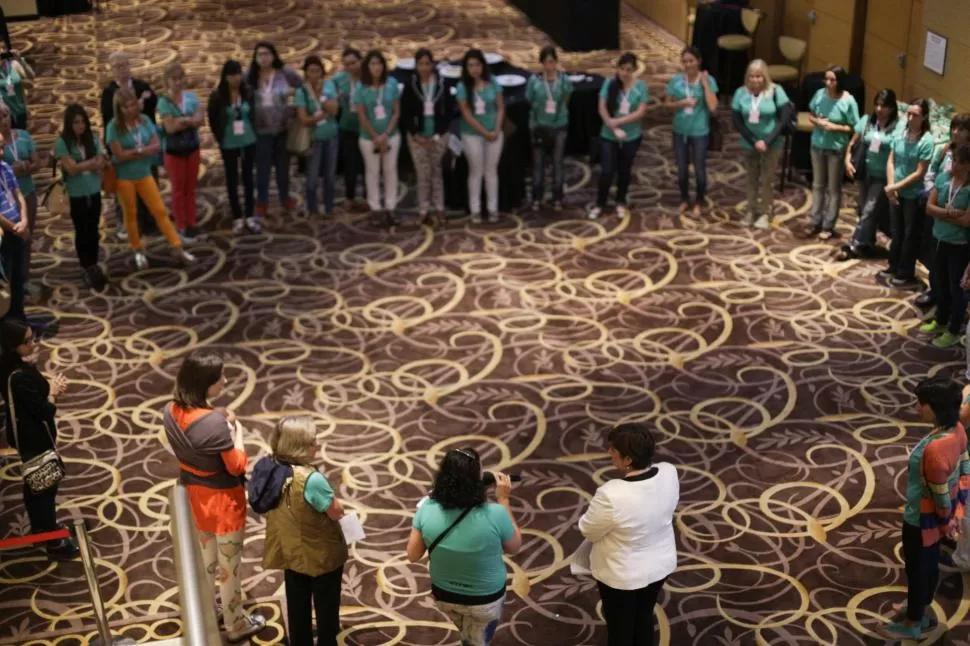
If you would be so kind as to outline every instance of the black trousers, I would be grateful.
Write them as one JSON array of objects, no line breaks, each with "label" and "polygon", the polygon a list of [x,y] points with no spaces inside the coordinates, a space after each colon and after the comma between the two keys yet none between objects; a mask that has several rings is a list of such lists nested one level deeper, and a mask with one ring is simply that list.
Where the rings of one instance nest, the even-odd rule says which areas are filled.
[{"label": "black trousers", "polygon": [[23,497],[31,528],[31,533],[39,533],[57,530],[56,513],[56,496],[58,487],[55,486],[40,494],[33,494],[27,486],[23,484]]},{"label": "black trousers", "polygon": [[636,590],[619,590],[608,586],[601,582],[597,582],[603,605],[603,614],[606,621],[608,634],[608,646],[654,646],[654,609],[660,592],[666,580],[666,578]]},{"label": "black trousers", "polygon": [[932,604],[939,579],[939,566],[940,542],[931,547],[923,547],[921,528],[904,522],[902,533],[902,550],[908,587],[907,602],[907,619],[918,622],[922,621],[925,608]]},{"label": "black trousers", "polygon": [[898,279],[907,280],[915,278],[915,270],[917,258],[920,247],[924,225],[924,211],[922,202],[920,198],[908,198],[900,197],[898,204],[890,204],[890,225],[891,243],[889,253],[889,271]]},{"label": "black trousers", "polygon": [[605,207],[609,196],[609,192],[615,177],[617,182],[616,203],[625,206],[627,194],[631,181],[633,164],[639,147],[641,143],[641,137],[635,140],[622,143],[602,140],[601,163],[601,173],[598,188],[596,205],[601,208]]},{"label": "black trousers", "polygon": [[349,132],[341,130],[340,135],[339,153],[342,158],[344,179],[347,199],[352,200],[356,198],[358,181],[363,172],[363,161],[358,142],[359,132]]},{"label": "black trousers", "polygon": [[[241,149],[221,149],[228,199],[233,219],[237,220],[243,217],[243,211],[240,205],[239,196],[239,185],[241,176],[244,195],[245,217],[253,217],[254,213],[255,190],[254,177],[255,144]],[[240,161],[241,163],[241,175],[240,174]]]},{"label": "black trousers", "polygon": [[27,130],[27,126],[28,116],[25,111],[22,115],[15,115],[11,114],[12,127],[15,129]]},{"label": "black trousers", "polygon": [[25,294],[24,289],[24,261],[26,249],[26,241],[11,232],[4,232],[0,246],[0,261],[2,265],[4,274],[10,285],[11,295],[10,308],[5,318],[15,318],[21,320],[26,320],[24,309]]},{"label": "black trousers", "polygon": [[936,322],[941,325],[946,325],[952,334],[959,336],[963,327],[966,299],[964,291],[960,285],[963,274],[970,260],[970,244],[953,244],[936,240],[935,265],[933,269],[933,288],[937,303]]},{"label": "black trousers", "polygon": [[100,233],[99,229],[102,204],[100,192],[89,196],[70,198],[70,213],[75,233],[75,248],[81,267],[87,269],[97,264],[99,255]]},{"label": "black trousers", "polygon": [[339,614],[343,565],[335,570],[319,576],[313,577],[290,570],[284,570],[284,580],[286,597],[289,646],[313,646],[311,610],[315,610],[317,623],[317,646],[336,646],[340,626]]}]

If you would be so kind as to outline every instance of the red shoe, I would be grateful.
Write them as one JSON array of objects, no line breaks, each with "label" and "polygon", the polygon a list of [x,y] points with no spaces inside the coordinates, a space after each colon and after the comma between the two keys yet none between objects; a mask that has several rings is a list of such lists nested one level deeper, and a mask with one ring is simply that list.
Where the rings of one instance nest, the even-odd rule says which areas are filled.
[{"label": "red shoe", "polygon": [[265,217],[267,212],[267,205],[264,203],[258,203],[255,208],[255,213],[256,217]]},{"label": "red shoe", "polygon": [[294,198],[290,197],[284,201],[284,207],[286,211],[294,211],[296,208],[296,202]]}]

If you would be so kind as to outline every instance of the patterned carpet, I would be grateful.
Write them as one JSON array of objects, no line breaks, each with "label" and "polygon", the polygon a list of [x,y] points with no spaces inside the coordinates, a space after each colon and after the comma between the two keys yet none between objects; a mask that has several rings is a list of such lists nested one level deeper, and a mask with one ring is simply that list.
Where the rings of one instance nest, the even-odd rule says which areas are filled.
[{"label": "patterned carpet", "polygon": [[[194,347],[221,351],[230,364],[228,398],[247,425],[250,456],[264,455],[269,429],[283,413],[315,412],[326,447],[322,463],[346,505],[362,513],[369,537],[354,547],[345,575],[342,644],[456,644],[450,624],[432,605],[425,566],[405,563],[404,548],[415,503],[428,490],[438,456],[450,446],[475,445],[493,466],[524,475],[512,502],[527,538],[523,551],[507,562],[518,594],[511,593],[496,645],[602,645],[606,637],[593,581],[569,575],[569,556],[581,542],[576,523],[596,485],[612,476],[603,431],[619,420],[643,420],[657,430],[661,458],[679,465],[682,496],[677,521],[681,568],[668,583],[658,616],[661,645],[882,644],[871,632],[903,589],[899,529],[907,450],[924,431],[911,415],[912,385],[928,372],[960,372],[960,352],[937,350],[909,331],[920,315],[902,296],[874,284],[875,264],[833,264],[831,246],[797,241],[788,229],[804,220],[810,197],[794,186],[776,201],[777,228],[759,234],[737,227],[744,178],[735,137],[711,161],[713,211],[700,220],[677,215],[668,112],[652,111],[637,166],[633,217],[589,222],[578,217],[593,193],[595,173],[582,159],[568,162],[569,211],[559,218],[510,214],[500,226],[471,228],[463,219],[436,233],[410,225],[390,235],[344,213],[331,222],[275,219],[264,236],[231,237],[218,154],[207,141],[199,205],[210,240],[197,248],[202,262],[185,272],[163,264],[136,274],[130,253],[111,236],[104,259],[116,283],[104,296],[81,292],[69,223],[42,213],[34,269],[51,293],[37,310],[57,315],[61,333],[43,344],[46,369],[67,372],[72,384],[59,409],[69,474],[60,497],[62,514],[89,520],[101,584],[118,631],[144,642],[179,631],[166,498],[177,465],[160,443],[160,411],[181,358]],[[546,38],[498,0],[344,0],[325,2],[125,2],[110,2],[104,13],[11,25],[15,46],[35,60],[40,76],[30,96],[35,139],[50,149],[65,105],[78,99],[95,110],[108,54],[121,48],[136,54],[135,74],[157,82],[162,66],[177,57],[187,65],[192,87],[206,97],[226,57],[248,60],[254,41],[272,39],[291,65],[312,51],[334,59],[345,43],[380,46],[405,57],[420,43],[452,58],[474,43],[530,68]],[[48,565],[36,550],[0,554],[0,644],[86,644],[94,629],[79,564]],[[254,643],[281,643],[281,575],[259,568],[264,522],[250,518],[244,587],[272,624]],[[630,12],[623,20],[622,46],[641,55],[651,92],[657,95],[675,69],[679,45]],[[948,644],[968,646],[968,579],[948,571],[934,610],[950,632]],[[0,464],[0,536],[25,532],[26,520],[11,463]],[[564,57],[566,68],[608,73],[616,51]]]}]

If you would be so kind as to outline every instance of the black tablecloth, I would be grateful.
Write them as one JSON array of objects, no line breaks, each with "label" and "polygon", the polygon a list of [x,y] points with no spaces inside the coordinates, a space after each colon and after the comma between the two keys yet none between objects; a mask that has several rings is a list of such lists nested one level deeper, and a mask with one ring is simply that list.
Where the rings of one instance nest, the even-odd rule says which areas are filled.
[{"label": "black tablecloth", "polygon": [[620,4],[619,0],[510,0],[512,4],[521,10],[535,26],[546,33],[566,51],[591,51],[603,49],[620,49],[619,36]]},{"label": "black tablecloth", "polygon": [[[721,93],[728,94],[738,87],[743,80],[747,56],[746,52],[735,53],[721,52],[716,41],[721,35],[746,34],[742,23],[740,8],[736,6],[715,5],[705,3],[697,6],[692,42],[693,46],[699,49],[703,59],[705,68],[712,72],[719,82]],[[728,69],[730,67],[730,78],[728,78]]]}]

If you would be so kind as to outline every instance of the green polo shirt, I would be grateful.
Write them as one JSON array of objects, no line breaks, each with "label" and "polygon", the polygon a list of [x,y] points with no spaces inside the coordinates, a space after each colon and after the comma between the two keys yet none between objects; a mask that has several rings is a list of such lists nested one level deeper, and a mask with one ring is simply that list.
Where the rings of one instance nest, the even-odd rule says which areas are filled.
[{"label": "green polo shirt", "polygon": [[[755,136],[757,140],[763,141],[767,139],[777,126],[780,107],[785,105],[790,101],[782,86],[774,85],[770,93],[762,92],[759,96],[764,97],[759,100],[744,86],[740,87],[735,93],[732,102],[732,110],[741,114],[746,126]],[[752,123],[749,118],[753,104],[757,104],[758,123]],[[772,145],[772,150],[779,150],[783,146],[784,138],[779,136]],[[741,137],[741,147],[746,150],[753,150],[754,146]]]},{"label": "green polo shirt", "polygon": [[[952,185],[952,175],[944,171],[937,176],[935,186],[937,193],[937,205],[942,208],[951,208],[961,210],[967,210],[970,206],[970,184],[962,187]],[[933,235],[937,240],[953,244],[966,244],[970,238],[970,230],[939,218],[933,218]],[[953,204],[949,203],[951,188],[957,189],[953,196]]]},{"label": "green polo shirt", "polygon": [[[183,91],[181,98],[181,105],[177,105],[170,97],[163,95],[159,97],[158,108],[158,113],[161,118],[174,117],[174,118],[194,116],[199,107],[199,99],[194,93],[187,91]],[[163,127],[158,130],[160,130],[160,138],[162,143],[163,151],[166,150],[166,133]],[[193,128],[196,132],[198,132],[198,128]]]},{"label": "green polo shirt", "polygon": [[[640,106],[647,103],[649,99],[649,93],[647,87],[643,81],[638,79],[629,90],[625,92],[621,91],[618,96],[616,113],[612,116],[616,118],[623,117],[636,112]],[[620,127],[626,133],[622,141],[629,142],[642,137],[642,123],[640,119]],[[617,138],[613,131],[604,124],[600,132],[600,138],[607,141],[616,142]],[[604,100],[608,99],[610,85],[617,80],[608,78],[603,84],[598,97]],[[624,98],[629,102],[629,111],[625,114],[620,113]]]},{"label": "green polo shirt", "polygon": [[[485,130],[491,132],[495,130],[497,119],[497,97],[500,90],[496,83],[490,82],[480,90],[474,89],[470,98],[463,82],[459,82],[457,89],[456,100],[460,102],[467,102],[474,118]],[[481,134],[464,119],[462,119],[461,128],[461,135],[481,136]],[[484,105],[484,111],[480,114],[476,113],[476,105]]]},{"label": "green polo shirt", "polygon": [[[673,130],[675,134],[689,137],[703,137],[709,135],[711,114],[706,102],[703,85],[699,78],[695,83],[688,83],[686,74],[682,73],[673,77],[668,83],[666,89],[666,95],[675,101],[683,101],[692,96],[697,102],[692,108],[685,106],[676,109],[673,124]],[[717,83],[713,76],[708,76],[711,92],[716,95],[719,90]]]},{"label": "green polo shirt", "polygon": [[[100,193],[102,184],[101,174],[97,172],[89,171],[72,175],[64,171],[64,181],[67,192],[70,197],[85,197]],[[82,146],[70,146],[59,136],[54,145],[54,157],[58,160],[68,154],[75,163],[80,163],[87,160],[82,154]],[[102,154],[102,147],[96,136],[94,142],[97,154]]]},{"label": "green polo shirt", "polygon": [[[8,142],[4,147],[3,160],[12,166],[16,162],[29,161],[31,154],[36,151],[36,146],[32,138],[28,132],[24,130],[12,129],[12,135],[15,142]],[[29,195],[35,193],[35,186],[32,174],[21,176],[16,176],[21,190],[24,195]]]},{"label": "green polo shirt", "polygon": [[[400,91],[398,82],[392,77],[388,76],[384,85],[378,88],[358,85],[352,100],[355,105],[363,105],[371,125],[376,132],[390,137],[398,133],[397,126],[392,130],[388,131],[393,112],[394,103],[400,98]],[[371,141],[371,137],[365,128],[360,128],[360,138]],[[377,113],[378,104],[382,105],[384,110],[383,118],[378,118]]]},{"label": "green polo shirt", "polygon": [[7,60],[0,67],[0,98],[10,109],[11,113],[15,116],[21,116],[26,114],[26,98],[22,83],[22,78],[13,65],[11,60]]},{"label": "green polo shirt", "polygon": [[[832,99],[824,88],[817,91],[810,102],[809,109],[815,115],[828,119],[832,124],[855,127],[859,120],[859,112],[857,103],[854,97],[846,92],[840,98]],[[852,134],[849,133],[827,131],[819,126],[813,128],[811,143],[812,147],[821,150],[844,151],[847,147]]]},{"label": "green polo shirt", "polygon": [[[135,150],[139,144],[143,147],[147,146],[157,134],[156,126],[149,117],[142,114],[138,125],[122,135],[117,130],[118,118],[112,119],[106,130],[106,142],[110,149],[113,142],[118,141],[124,151]],[[145,157],[132,161],[122,162],[112,155],[118,179],[131,181],[141,179],[150,175],[153,164],[153,157]]]},{"label": "green polo shirt", "polygon": [[340,114],[339,127],[341,131],[352,132],[356,133],[360,131],[360,125],[353,99],[357,89],[360,85],[360,81],[354,81],[348,72],[342,71],[334,75],[333,82],[338,92],[338,99],[341,109]]},{"label": "green polo shirt", "polygon": [[[894,175],[893,182],[900,182],[916,171],[921,161],[931,162],[934,151],[934,143],[932,135],[928,132],[923,135],[915,143],[908,140],[905,129],[893,141],[892,148],[894,160]],[[918,198],[921,192],[922,186],[919,181],[911,186],[899,191],[900,197],[911,199]]]},{"label": "green polo shirt", "polygon": [[[322,104],[328,100],[337,98],[337,90],[332,80],[325,80],[322,87],[322,94],[319,98],[311,96],[308,84],[296,89],[294,100],[295,106],[304,108],[309,116],[313,116],[319,110],[323,110]],[[338,132],[338,122],[333,116],[328,114],[322,121],[318,122],[314,129],[313,140],[318,141],[327,141],[337,136]]]},{"label": "green polo shirt", "polygon": [[866,148],[866,173],[870,178],[886,180],[887,164],[894,139],[905,129],[905,121],[898,119],[892,129],[885,131],[879,130],[875,127],[869,127],[870,121],[870,115],[866,115],[855,125],[855,131],[860,137],[862,143]]},{"label": "green polo shirt", "polygon": [[[251,107],[248,102],[240,101],[239,106],[231,105],[226,108],[226,123],[221,148],[227,150],[235,150],[248,147],[256,142],[257,138],[253,128],[251,117]],[[242,122],[242,134],[237,136],[234,124],[237,120]]]},{"label": "green polo shirt", "polygon": [[[543,74],[536,75],[529,79],[526,89],[526,98],[530,105],[530,128],[542,127],[549,128],[563,128],[568,126],[569,116],[568,100],[574,89],[572,83],[565,74],[559,73],[553,82],[546,80]],[[551,114],[546,108],[549,101],[553,101],[554,110]]]}]

